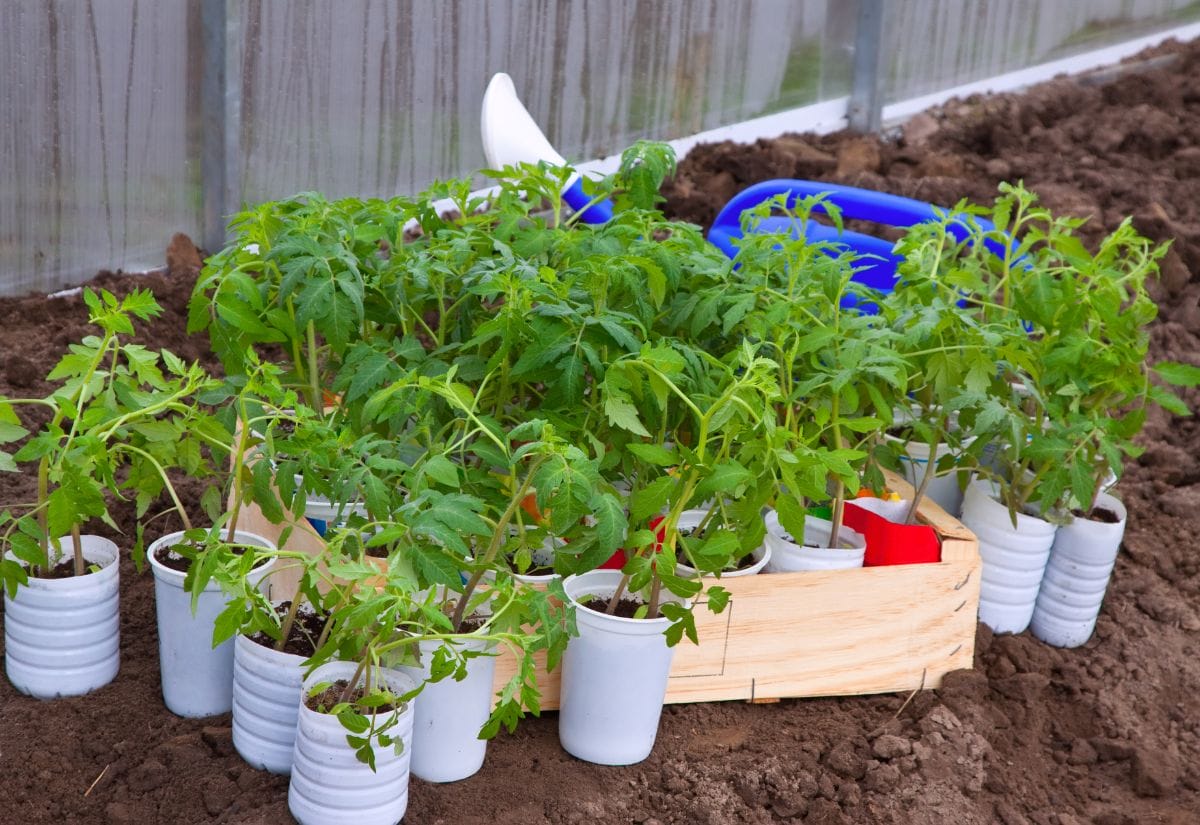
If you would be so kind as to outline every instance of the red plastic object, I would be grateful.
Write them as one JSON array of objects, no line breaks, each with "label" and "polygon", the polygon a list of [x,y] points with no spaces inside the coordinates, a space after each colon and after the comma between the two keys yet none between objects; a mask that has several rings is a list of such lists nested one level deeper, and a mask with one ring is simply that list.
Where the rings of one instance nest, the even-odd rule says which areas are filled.
[{"label": "red plastic object", "polygon": [[[913,525],[896,523],[866,507],[876,507],[878,502],[884,505],[891,504],[877,499],[864,506],[848,501],[845,508],[844,523],[864,535],[867,545],[864,560],[864,567],[940,562],[941,558],[941,547],[936,533],[931,526],[918,524]],[[895,508],[902,512],[907,509],[908,502],[902,502],[903,508]]]}]

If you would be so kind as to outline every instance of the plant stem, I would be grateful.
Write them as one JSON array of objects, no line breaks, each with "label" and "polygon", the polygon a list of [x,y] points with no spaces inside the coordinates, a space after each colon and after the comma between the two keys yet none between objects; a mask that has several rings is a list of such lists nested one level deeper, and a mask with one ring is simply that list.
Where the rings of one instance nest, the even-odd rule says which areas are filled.
[{"label": "plant stem", "polygon": [[647,618],[650,619],[658,618],[659,602],[661,594],[661,580],[657,575],[653,575],[651,582],[651,590],[648,605]]},{"label": "plant stem", "polygon": [[71,532],[73,549],[74,565],[74,576],[82,576],[86,571],[86,565],[83,555],[81,538],[79,525],[72,525]]},{"label": "plant stem", "polygon": [[484,574],[485,570],[493,563],[513,515],[529,490],[535,473],[546,460],[548,456],[542,455],[533,462],[522,483],[510,500],[496,527],[488,547],[480,564],[468,581],[453,613],[452,624],[456,632],[460,631],[467,605]]},{"label": "plant stem", "polygon": [[165,489],[172,501],[174,507],[180,517],[184,531],[190,531],[192,527],[189,517],[165,471],[161,464],[149,454],[139,448],[126,444],[121,448],[136,453],[150,462],[164,481]]},{"label": "plant stem", "polygon": [[307,325],[308,370],[310,405],[316,413],[321,414],[324,409],[320,388],[317,363],[317,350],[315,324],[311,319]]},{"label": "plant stem", "polygon": [[904,524],[915,524],[919,504],[926,493],[928,486],[935,474],[936,453],[939,446],[940,446],[940,430],[935,432],[933,440],[929,446],[930,450],[925,469],[919,486],[916,490],[912,502],[904,520]]},{"label": "plant stem", "polygon": [[302,598],[302,592],[298,589],[291,601],[287,612],[281,625],[281,636],[276,642],[274,647],[278,652],[283,650],[289,637],[295,621]]},{"label": "plant stem", "polygon": [[[842,527],[846,494],[844,482],[839,476],[835,483],[835,489],[831,515],[831,526],[829,544],[829,549],[837,549],[839,545],[839,536]],[[840,451],[844,447],[839,421],[840,407],[838,394],[834,393],[831,403],[831,420],[833,424],[835,449]]]},{"label": "plant stem", "polygon": [[47,561],[46,573],[49,569],[49,548],[48,517],[46,504],[48,500],[48,487],[49,461],[48,457],[44,457],[39,461],[38,478],[38,520],[42,552]]},{"label": "plant stem", "polygon": [[360,679],[364,676],[367,666],[367,657],[364,655],[359,662],[355,671],[341,695],[338,703],[348,703],[355,687]]},{"label": "plant stem", "polygon": [[250,424],[243,397],[239,404],[239,418],[240,424],[237,445],[232,468],[233,473],[231,493],[233,500],[226,536],[226,543],[233,543],[242,501],[242,473]]}]

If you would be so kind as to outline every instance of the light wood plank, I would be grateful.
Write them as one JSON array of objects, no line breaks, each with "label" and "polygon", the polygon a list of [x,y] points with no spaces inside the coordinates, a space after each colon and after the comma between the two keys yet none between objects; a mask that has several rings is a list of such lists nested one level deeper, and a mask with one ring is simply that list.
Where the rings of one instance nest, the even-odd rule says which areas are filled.
[{"label": "light wood plank", "polygon": [[[728,700],[769,700],[777,698],[893,692],[938,687],[947,672],[972,666],[980,579],[978,545],[972,533],[930,501],[920,509],[920,520],[933,525],[943,539],[940,563],[766,575],[727,579],[721,583],[731,594],[730,606],[721,614],[712,614],[702,602],[696,612],[699,646],[684,641],[677,648],[665,701],[669,703]],[[287,547],[311,553],[323,552],[323,542],[303,519],[294,528]],[[559,707],[559,673],[545,673],[544,658],[538,660],[543,709]],[[270,524],[255,507],[243,510],[242,527],[277,540],[284,526]],[[295,591],[296,577],[283,570],[272,576],[271,596],[286,599]],[[516,665],[509,654],[502,653],[497,662],[496,687],[510,678]],[[888,478],[889,487],[904,497],[912,488],[895,476]]]}]

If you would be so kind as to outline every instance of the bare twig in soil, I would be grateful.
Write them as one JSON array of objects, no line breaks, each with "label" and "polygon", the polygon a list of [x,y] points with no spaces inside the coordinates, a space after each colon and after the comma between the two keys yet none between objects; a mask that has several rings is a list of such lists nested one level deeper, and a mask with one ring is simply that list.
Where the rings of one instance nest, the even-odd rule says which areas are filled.
[{"label": "bare twig in soil", "polygon": [[917,693],[923,689],[925,684],[927,673],[927,669],[923,669],[921,680],[917,688],[912,691],[893,716],[891,721],[897,720],[905,709],[911,702]]},{"label": "bare twig in soil", "polygon": [[104,768],[84,793],[85,797],[89,796],[92,791],[106,774],[111,764],[107,764]]}]

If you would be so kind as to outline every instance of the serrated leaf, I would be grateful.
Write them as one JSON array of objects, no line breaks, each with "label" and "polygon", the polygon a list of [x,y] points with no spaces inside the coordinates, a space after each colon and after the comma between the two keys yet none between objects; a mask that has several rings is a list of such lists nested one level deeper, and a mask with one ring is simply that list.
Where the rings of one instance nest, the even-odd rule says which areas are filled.
[{"label": "serrated leaf", "polygon": [[624,540],[627,530],[626,516],[619,500],[615,497],[607,494],[596,496],[593,502],[593,514],[596,519],[597,540],[601,549],[610,555],[618,549]]},{"label": "serrated leaf", "polygon": [[671,451],[660,445],[634,442],[627,445],[626,449],[642,460],[655,466],[668,467],[675,466],[679,461],[678,457]]},{"label": "serrated leaf", "polygon": [[671,492],[676,486],[678,482],[670,476],[662,476],[644,487],[636,489],[630,496],[630,515],[635,523],[642,523],[648,518],[661,512],[666,506]]},{"label": "serrated leaf", "polygon": [[605,414],[610,424],[638,435],[649,438],[650,434],[641,421],[636,408],[627,398],[615,395],[611,392],[606,395],[604,403]]},{"label": "serrated leaf", "polygon": [[1188,387],[1200,386],[1200,367],[1178,362],[1163,361],[1156,364],[1153,369],[1163,380],[1175,386]]},{"label": "serrated leaf", "polygon": [[727,461],[714,466],[712,470],[701,482],[696,489],[695,496],[701,499],[705,499],[719,493],[732,493],[740,486],[752,480],[753,474],[746,468],[736,461]]},{"label": "serrated leaf", "polygon": [[456,488],[460,486],[459,469],[443,455],[434,455],[424,462],[421,466],[425,473],[435,481],[449,487]]}]

